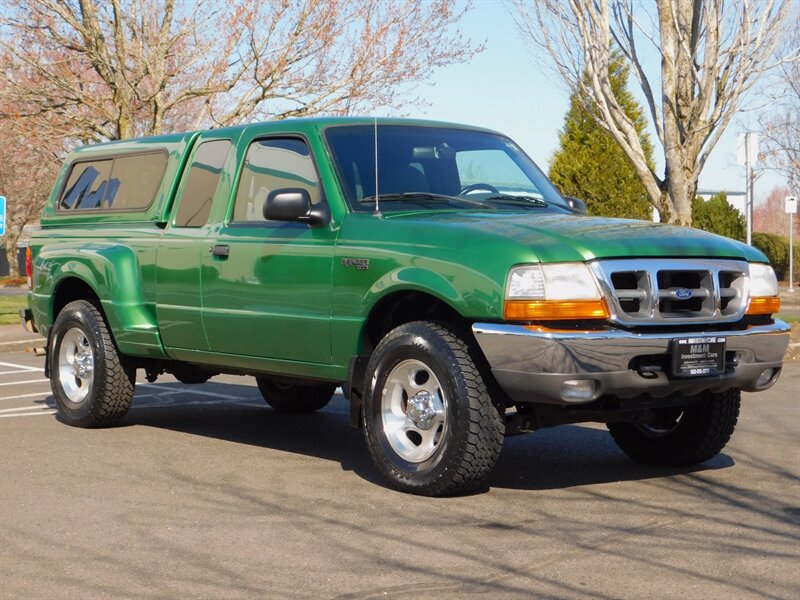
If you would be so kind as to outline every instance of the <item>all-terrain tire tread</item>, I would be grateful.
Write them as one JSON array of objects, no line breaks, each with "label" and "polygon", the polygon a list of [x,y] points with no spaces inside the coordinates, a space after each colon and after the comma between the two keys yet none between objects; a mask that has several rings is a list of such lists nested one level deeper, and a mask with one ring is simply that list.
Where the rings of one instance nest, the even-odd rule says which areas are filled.
[{"label": "all-terrain tire tread", "polygon": [[629,457],[640,463],[664,466],[687,466],[699,464],[716,456],[730,441],[738,420],[741,392],[734,388],[724,392],[707,394],[706,401],[686,408],[684,416],[685,422],[669,435],[662,438],[648,438],[631,423],[610,423],[608,427],[614,441]]},{"label": "all-terrain tire tread", "polygon": [[277,389],[269,378],[257,377],[256,379],[259,390],[266,403],[276,411],[289,414],[309,413],[322,409],[329,403],[333,396],[337,386],[330,383],[322,383],[306,385],[293,385],[283,390]]},{"label": "all-terrain tire tread", "polygon": [[709,417],[709,424],[700,444],[687,458],[689,464],[701,463],[717,455],[729,442],[738,421],[740,406],[740,391],[736,388],[716,395],[715,399],[711,404],[711,411]]},{"label": "all-terrain tire tread", "polygon": [[119,352],[102,313],[96,305],[86,300],[76,300],[66,305],[61,314],[71,312],[86,311],[88,324],[99,341],[104,360],[103,378],[94,380],[92,393],[97,395],[89,411],[82,419],[69,421],[72,425],[88,428],[111,426],[119,422],[127,414],[132,402],[135,385],[135,369],[128,358]]},{"label": "all-terrain tire tread", "polygon": [[[484,382],[485,376],[477,365],[481,364],[475,348],[444,324],[428,321],[417,321],[401,325],[386,336],[381,344],[388,343],[393,339],[422,328],[437,335],[449,348],[455,361],[456,372],[460,372],[469,400],[469,418],[465,435],[453,453],[457,459],[434,480],[421,485],[410,480],[406,474],[386,463],[387,467],[393,470],[396,478],[401,484],[395,487],[417,494],[432,496],[451,495],[468,491],[483,483],[499,457],[504,437],[504,418],[492,402]],[[381,461],[376,440],[369,438],[369,427],[365,427],[370,451],[376,461]]]}]

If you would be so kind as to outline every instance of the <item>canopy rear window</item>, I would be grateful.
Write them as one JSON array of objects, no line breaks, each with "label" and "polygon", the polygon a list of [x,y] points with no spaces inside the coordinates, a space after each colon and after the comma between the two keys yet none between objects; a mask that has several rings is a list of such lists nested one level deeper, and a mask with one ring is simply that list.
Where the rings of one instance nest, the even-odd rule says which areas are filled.
[{"label": "canopy rear window", "polygon": [[59,211],[142,211],[151,205],[162,182],[167,164],[167,153],[163,151],[122,155],[108,158],[77,162],[72,167],[65,187],[60,196],[57,207]]}]

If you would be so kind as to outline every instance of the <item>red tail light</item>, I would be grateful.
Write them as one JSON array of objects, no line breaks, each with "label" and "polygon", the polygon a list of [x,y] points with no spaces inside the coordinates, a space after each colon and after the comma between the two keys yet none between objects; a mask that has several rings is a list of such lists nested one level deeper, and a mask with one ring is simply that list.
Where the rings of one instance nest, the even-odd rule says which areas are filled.
[{"label": "red tail light", "polygon": [[32,252],[30,246],[26,250],[25,268],[27,280],[27,284],[29,288],[32,288],[33,265],[32,256]]}]

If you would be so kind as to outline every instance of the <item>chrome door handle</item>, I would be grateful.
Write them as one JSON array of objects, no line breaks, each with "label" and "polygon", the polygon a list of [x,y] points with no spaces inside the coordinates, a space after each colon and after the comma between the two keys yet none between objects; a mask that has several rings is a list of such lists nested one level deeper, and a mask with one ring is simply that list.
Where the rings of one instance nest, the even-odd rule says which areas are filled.
[{"label": "chrome door handle", "polygon": [[228,258],[229,256],[230,249],[228,245],[214,245],[211,250],[214,257],[221,258]]}]

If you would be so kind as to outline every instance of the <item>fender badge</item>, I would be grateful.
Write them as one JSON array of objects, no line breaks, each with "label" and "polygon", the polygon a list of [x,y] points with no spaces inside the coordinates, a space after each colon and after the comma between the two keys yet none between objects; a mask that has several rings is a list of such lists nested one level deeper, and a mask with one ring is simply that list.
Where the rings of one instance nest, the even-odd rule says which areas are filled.
[{"label": "fender badge", "polygon": [[359,258],[343,258],[341,262],[344,267],[353,268],[357,270],[369,270],[369,259]]}]

